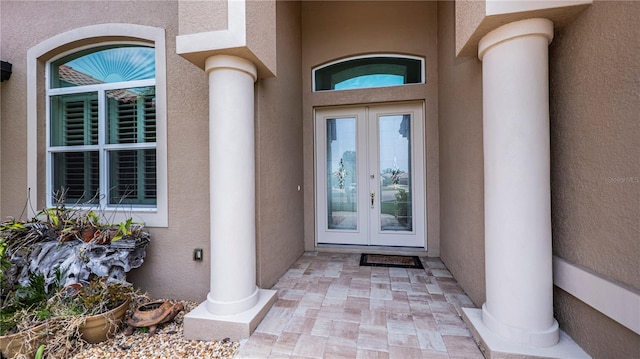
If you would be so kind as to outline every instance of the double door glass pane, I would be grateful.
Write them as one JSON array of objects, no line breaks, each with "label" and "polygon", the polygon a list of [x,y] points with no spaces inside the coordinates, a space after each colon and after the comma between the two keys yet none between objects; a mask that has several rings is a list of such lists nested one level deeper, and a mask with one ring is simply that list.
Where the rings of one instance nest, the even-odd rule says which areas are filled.
[{"label": "double door glass pane", "polygon": [[379,231],[412,231],[413,223],[411,169],[411,115],[404,115],[378,116],[378,165],[380,182],[379,189],[379,206],[380,226]]},{"label": "double door glass pane", "polygon": [[328,216],[327,220],[328,229],[357,230],[357,213],[358,209],[357,198],[358,185],[357,180],[356,137],[356,118],[336,118],[326,120],[326,135],[327,143],[326,147],[327,201]]},{"label": "double door glass pane", "polygon": [[[361,203],[363,209],[369,207],[377,217],[380,231],[413,231],[411,176],[411,115],[400,115],[378,116],[375,125],[359,124],[377,133],[374,137],[361,135],[360,138],[375,138],[375,143],[369,144],[369,156],[359,159],[357,153],[358,125],[355,117],[331,118],[326,120],[326,162],[327,228],[333,230],[358,230],[358,189],[370,187],[369,204]],[[358,183],[358,165],[360,160],[371,166],[369,179],[374,181],[371,183]]]}]

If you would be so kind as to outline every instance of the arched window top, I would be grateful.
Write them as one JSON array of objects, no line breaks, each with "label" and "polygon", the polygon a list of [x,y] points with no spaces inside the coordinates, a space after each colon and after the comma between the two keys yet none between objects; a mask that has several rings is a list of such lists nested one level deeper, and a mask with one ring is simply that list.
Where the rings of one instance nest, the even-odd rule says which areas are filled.
[{"label": "arched window top", "polygon": [[424,83],[424,58],[402,55],[378,54],[348,58],[317,67],[313,71],[313,91],[356,89],[391,86],[409,84]]},{"label": "arched window top", "polygon": [[119,45],[118,47],[106,46],[84,50],[64,57],[52,63],[52,75],[51,88],[70,87],[130,81],[151,79],[155,77],[155,51],[154,47],[136,46],[127,46]]},{"label": "arched window top", "polygon": [[[95,184],[95,173],[102,192],[112,191],[116,186],[109,187],[108,182],[125,184],[125,175],[129,173],[132,185],[123,187],[127,192],[143,179],[152,184],[155,170],[155,205],[150,203],[107,205],[99,209],[115,222],[126,221],[129,217],[150,227],[168,227],[167,125],[166,36],[164,28],[122,23],[102,23],[77,28],[55,35],[28,49],[27,55],[27,185],[30,201],[42,205],[51,206],[51,197],[53,184],[65,174],[83,175],[87,180],[76,184],[80,186]],[[117,82],[83,70],[74,75],[85,76],[100,83],[62,85],[53,83],[55,67],[96,52],[115,48],[131,48],[151,56],[141,63],[152,64],[154,72]],[[145,177],[130,170],[119,171],[128,163],[133,167],[134,163],[151,164],[155,155],[155,165],[145,168]],[[69,157],[82,158],[82,174],[68,171],[73,164]],[[42,121],[46,122],[45,143],[41,144],[43,137],[39,135]],[[55,124],[56,118],[78,126],[61,127]],[[41,94],[38,90],[45,80],[46,94]],[[99,201],[108,201],[111,197],[100,194]],[[46,117],[40,116],[40,109],[46,105]],[[47,146],[46,154],[40,154],[41,145]],[[84,204],[84,208],[97,208],[95,204]],[[40,76],[41,66],[45,66],[45,77]],[[147,195],[139,187],[137,193]],[[30,207],[29,216],[36,215]],[[126,127],[126,121],[135,126]],[[136,164],[136,168],[144,169],[142,165]],[[134,199],[130,194],[125,198]],[[68,191],[65,199],[70,199]],[[44,175],[45,185],[41,183]],[[90,166],[97,163],[100,167]]]}]

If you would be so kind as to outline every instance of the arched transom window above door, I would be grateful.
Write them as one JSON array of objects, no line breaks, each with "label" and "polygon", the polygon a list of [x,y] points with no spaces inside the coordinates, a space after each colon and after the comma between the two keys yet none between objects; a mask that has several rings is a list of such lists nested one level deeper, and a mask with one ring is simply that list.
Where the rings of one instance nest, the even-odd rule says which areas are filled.
[{"label": "arched transom window above door", "polygon": [[424,58],[404,55],[386,54],[375,54],[373,55],[351,57],[319,66],[313,69],[313,91],[341,90],[370,88],[425,83]]}]

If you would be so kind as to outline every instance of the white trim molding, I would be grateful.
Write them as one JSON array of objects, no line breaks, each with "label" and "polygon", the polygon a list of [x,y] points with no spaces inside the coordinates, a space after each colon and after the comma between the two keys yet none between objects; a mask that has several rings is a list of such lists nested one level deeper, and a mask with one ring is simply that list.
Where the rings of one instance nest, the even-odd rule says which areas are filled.
[{"label": "white trim molding", "polygon": [[77,28],[54,36],[43,41],[34,46],[27,51],[27,187],[30,204],[28,216],[34,216],[37,209],[39,188],[38,187],[38,165],[44,158],[38,159],[38,83],[47,79],[38,77],[38,63],[45,63],[66,51],[68,47],[81,40],[95,39],[95,46],[105,42],[102,38],[108,37],[110,41],[119,37],[128,43],[136,39],[152,43],[156,49],[155,55],[156,71],[156,107],[157,145],[156,149],[157,167],[157,184],[158,188],[157,209],[151,212],[147,209],[142,211],[126,208],[121,208],[113,212],[115,221],[119,221],[126,217],[132,217],[136,221],[141,221],[151,227],[168,227],[168,188],[167,143],[166,47],[165,29],[134,24],[116,23],[106,23]]},{"label": "white trim molding", "polygon": [[593,0],[540,0],[516,1],[494,0],[485,0],[485,11],[487,16],[519,13],[526,12],[552,10],[558,8],[566,8],[575,6],[590,5]]},{"label": "white trim molding", "polygon": [[605,315],[638,334],[640,334],[640,293],[604,278],[600,275],[557,256],[553,256],[554,285],[562,289]]},{"label": "white trim molding", "polygon": [[245,0],[235,0],[231,1],[227,1],[228,11],[228,28],[223,30],[209,31],[190,34],[180,35],[176,37],[176,50],[178,54],[183,54],[242,47],[246,46],[246,4]]}]

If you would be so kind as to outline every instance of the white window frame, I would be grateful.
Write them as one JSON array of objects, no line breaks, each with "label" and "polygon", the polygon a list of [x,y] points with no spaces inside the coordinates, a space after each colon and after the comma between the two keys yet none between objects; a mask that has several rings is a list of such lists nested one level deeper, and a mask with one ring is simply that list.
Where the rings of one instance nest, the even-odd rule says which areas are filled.
[{"label": "white window frame", "polygon": [[[48,193],[50,186],[50,171],[49,154],[47,150],[44,158],[38,155],[38,118],[37,114],[38,96],[37,89],[39,81],[47,81],[45,87],[48,91],[47,96],[39,99],[45,100],[46,112],[45,124],[48,151],[49,125],[49,106],[48,95],[65,93],[67,91],[74,92],[73,88],[50,89],[49,76],[51,62],[69,54],[94,47],[117,44],[135,44],[149,46],[155,48],[156,82],[145,80],[126,83],[126,87],[134,87],[155,85],[156,97],[156,149],[157,203],[155,207],[131,206],[127,205],[111,206],[102,205],[99,209],[109,221],[120,222],[132,217],[134,221],[141,222],[150,227],[168,227],[167,134],[166,85],[166,49],[164,29],[132,24],[99,24],[76,29],[51,37],[28,50],[27,58],[27,183],[30,203],[28,215],[33,216],[38,209],[33,207],[38,203],[38,163],[46,162],[46,206],[51,206],[52,193]],[[96,38],[91,45],[79,46],[44,60],[43,56],[50,52],[78,41]],[[37,78],[38,63],[45,61],[46,78]],[[99,40],[104,37],[110,37],[110,42]],[[121,36],[122,41],[112,40]],[[88,90],[90,86],[86,86],[83,90]],[[87,208],[95,209],[95,205]]]},{"label": "white window frame", "polygon": [[377,53],[375,54],[371,54],[348,57],[320,65],[313,68],[311,73],[312,79],[311,83],[312,85],[312,92],[342,91],[359,90],[363,90],[361,89],[328,90],[316,90],[316,72],[328,67],[341,63],[355,60],[373,58],[397,58],[417,60],[420,60],[421,81],[418,83],[412,83],[408,84],[374,87],[370,88],[378,88],[413,85],[426,83],[425,58],[423,57],[407,55],[386,53]]},{"label": "white window frame", "polygon": [[[53,154],[64,152],[79,152],[96,151],[99,155],[100,181],[99,198],[99,208],[114,211],[124,208],[129,208],[144,212],[157,211],[156,205],[114,205],[109,203],[108,173],[107,152],[111,150],[124,149],[130,150],[151,149],[156,149],[156,142],[150,143],[122,144],[106,144],[106,132],[111,130],[106,126],[106,93],[110,90],[119,90],[133,88],[156,86],[155,77],[151,79],[81,86],[52,88],[52,66],[55,61],[69,55],[86,50],[95,49],[102,49],[113,46],[113,48],[130,45],[149,46],[145,43],[133,42],[104,42],[74,49],[53,58],[47,62],[45,79],[46,83],[46,138],[47,146],[46,169],[46,188],[49,190],[53,189]],[[51,141],[51,100],[52,96],[87,93],[96,93],[98,102],[98,144],[85,146],[52,146]],[[47,207],[55,207],[54,196],[47,195],[46,200]],[[91,208],[96,205],[88,205],[87,208]]]}]

